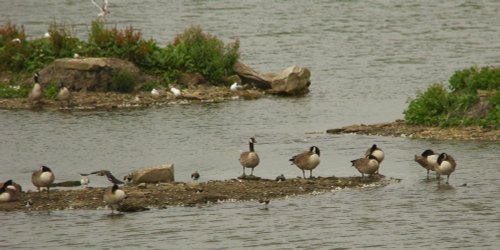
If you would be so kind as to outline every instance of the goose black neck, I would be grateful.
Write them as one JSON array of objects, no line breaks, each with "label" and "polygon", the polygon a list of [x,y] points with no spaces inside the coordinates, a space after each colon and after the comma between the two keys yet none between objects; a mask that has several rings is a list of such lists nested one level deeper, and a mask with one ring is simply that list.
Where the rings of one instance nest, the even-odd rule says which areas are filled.
[{"label": "goose black neck", "polygon": [[254,143],[250,141],[249,144],[249,148],[251,152],[254,152]]}]

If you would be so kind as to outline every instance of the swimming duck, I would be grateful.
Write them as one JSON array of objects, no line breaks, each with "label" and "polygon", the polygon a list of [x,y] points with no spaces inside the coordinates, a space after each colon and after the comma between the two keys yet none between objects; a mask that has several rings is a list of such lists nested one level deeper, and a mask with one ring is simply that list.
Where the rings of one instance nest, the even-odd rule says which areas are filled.
[{"label": "swimming duck", "polygon": [[302,170],[303,174],[303,178],[305,179],[305,170],[309,170],[310,172],[310,178],[312,178],[312,170],[316,168],[320,163],[320,152],[319,148],[315,146],[311,146],[309,150],[302,153],[296,155],[288,160],[292,162],[292,166],[294,163],[298,168]]},{"label": "swimming duck", "polygon": [[20,192],[21,191],[18,192],[12,180],[9,180],[5,182],[0,186],[0,202],[8,202],[17,200],[17,197]]},{"label": "swimming duck", "polygon": [[437,161],[439,154],[435,153],[432,149],[426,149],[420,156],[416,155],[414,157],[415,162],[419,163],[419,165],[420,165],[427,170],[427,179],[429,179],[429,172],[431,171],[435,171],[435,167],[437,166]]},{"label": "swimming duck", "polygon": [[245,168],[251,168],[251,177],[253,174],[254,168],[259,164],[260,160],[258,154],[255,152],[254,147],[254,143],[256,143],[255,137],[251,137],[249,141],[249,151],[242,152],[239,159],[240,163],[243,167],[243,176],[245,176]]},{"label": "swimming duck", "polygon": [[39,74],[37,71],[34,75],[34,84],[32,89],[28,97],[28,101],[33,104],[38,104],[41,100],[43,96],[42,88],[40,84],[39,83]]},{"label": "swimming duck", "polygon": [[351,161],[353,167],[354,166],[362,175],[363,178],[365,174],[367,174],[371,176],[377,172],[379,168],[379,162],[376,157],[372,155],[367,155],[369,156],[357,159]]},{"label": "swimming duck", "polygon": [[435,170],[437,175],[438,181],[439,184],[440,182],[440,175],[447,175],[447,177],[446,184],[448,184],[450,175],[454,172],[456,167],[456,163],[453,157],[450,155],[446,153],[442,153],[438,156],[437,163]]},{"label": "swimming duck", "polygon": [[107,188],[105,192],[103,197],[103,201],[111,208],[112,212],[113,213],[115,212],[114,211],[123,200],[127,198],[127,196],[123,190],[119,189],[118,185],[116,184],[115,184],[111,187]]},{"label": "swimming duck", "polygon": [[46,188],[47,190],[47,197],[49,197],[49,192],[50,186],[54,181],[55,177],[52,171],[49,167],[45,166],[41,166],[38,170],[33,172],[32,175],[32,182],[34,186],[36,186],[38,191],[42,190],[40,189],[42,188]]}]

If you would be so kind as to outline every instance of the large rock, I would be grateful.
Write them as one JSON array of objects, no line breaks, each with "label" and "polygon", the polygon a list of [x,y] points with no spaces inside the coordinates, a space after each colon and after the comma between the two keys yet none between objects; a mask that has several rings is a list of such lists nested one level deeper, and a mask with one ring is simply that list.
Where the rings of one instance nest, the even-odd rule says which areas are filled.
[{"label": "large rock", "polygon": [[62,84],[71,90],[82,91],[91,91],[104,90],[115,74],[122,72],[126,72],[139,79],[140,75],[140,71],[133,63],[115,58],[60,58],[62,59],[57,59],[51,64],[39,72],[40,74],[40,82],[42,86],[45,86],[51,82],[58,84]]},{"label": "large rock", "polygon": [[309,69],[302,67],[296,66],[292,66],[285,69],[272,78],[271,84],[272,88],[272,92],[277,94],[294,95],[299,94],[306,93],[310,84],[310,77],[311,75]]},{"label": "large rock", "polygon": [[159,166],[155,167],[145,168],[134,171],[124,178],[136,184],[143,183],[151,183],[170,182],[174,182],[174,164],[166,164]]},{"label": "large rock", "polygon": [[278,73],[259,73],[248,66],[238,61],[233,68],[236,73],[240,76],[243,82],[251,84],[260,89],[270,89],[270,92],[277,94],[290,95],[295,95],[307,93],[310,85],[310,78],[311,74],[308,68],[297,66],[292,66],[285,69]]}]

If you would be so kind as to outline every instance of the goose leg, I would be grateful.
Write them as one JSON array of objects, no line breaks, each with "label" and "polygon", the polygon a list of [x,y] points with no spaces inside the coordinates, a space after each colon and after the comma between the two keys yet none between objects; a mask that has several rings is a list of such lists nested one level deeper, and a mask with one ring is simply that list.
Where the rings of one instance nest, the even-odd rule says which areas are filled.
[{"label": "goose leg", "polygon": [[427,169],[427,180],[429,180],[429,169]]},{"label": "goose leg", "polygon": [[245,167],[243,167],[243,176],[247,175],[245,173]]},{"label": "goose leg", "polygon": [[303,178],[306,179],[305,174],[305,170],[302,170],[303,174]]},{"label": "goose leg", "polygon": [[447,184],[449,184],[449,176],[451,175],[447,175],[446,185]]},{"label": "goose leg", "polygon": [[251,168],[251,176],[253,176],[253,174],[254,168]]},{"label": "goose leg", "polygon": [[310,170],[310,179],[312,179],[313,178],[312,174],[312,170]]}]

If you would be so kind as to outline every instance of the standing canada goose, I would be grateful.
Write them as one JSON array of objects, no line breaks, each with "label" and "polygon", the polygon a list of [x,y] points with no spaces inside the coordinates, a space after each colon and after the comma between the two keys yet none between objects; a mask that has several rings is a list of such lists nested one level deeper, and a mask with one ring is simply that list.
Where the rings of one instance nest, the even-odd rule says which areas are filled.
[{"label": "standing canada goose", "polygon": [[30,93],[29,92],[28,101],[32,104],[38,104],[41,100],[43,96],[43,94],[41,86],[39,83],[39,74],[37,71],[34,75],[34,84],[32,89]]},{"label": "standing canada goose", "polygon": [[60,87],[60,89],[58,93],[57,98],[60,102],[65,104],[68,105],[70,104],[71,98],[71,93],[67,87],[65,87],[61,82]]},{"label": "standing canada goose", "polygon": [[36,186],[38,191],[40,191],[42,187],[43,188],[47,188],[47,196],[49,199],[49,192],[50,186],[54,181],[55,177],[51,169],[45,166],[41,166],[38,170],[33,172],[32,175],[32,182],[34,186]]},{"label": "standing canada goose", "polygon": [[373,155],[377,160],[379,164],[383,161],[385,156],[384,151],[375,144],[373,144],[365,153],[365,157],[370,156],[368,155]]},{"label": "standing canada goose", "polygon": [[114,209],[118,207],[118,206],[123,200],[127,198],[127,196],[123,190],[119,189],[118,185],[114,184],[113,186],[106,189],[103,198],[104,202],[111,208],[112,212],[113,213],[114,213]]},{"label": "standing canada goose", "polygon": [[5,182],[0,186],[0,202],[8,202],[17,200],[17,197],[20,192],[21,191],[17,191],[17,190],[12,181],[13,180],[9,180]]},{"label": "standing canada goose", "polygon": [[452,172],[454,172],[456,167],[456,163],[453,157],[450,155],[446,153],[442,153],[438,156],[437,163],[435,170],[437,175],[438,181],[438,185],[440,182],[440,175],[447,175],[446,185],[447,184],[449,183],[449,176],[450,176]]},{"label": "standing canada goose", "polygon": [[292,163],[291,165],[295,164],[298,168],[302,170],[303,174],[303,178],[305,179],[305,170],[309,170],[310,172],[310,178],[312,178],[312,170],[316,168],[320,163],[320,152],[319,148],[315,146],[311,146],[309,150],[302,153],[296,155],[289,159]]},{"label": "standing canada goose", "polygon": [[200,175],[198,171],[196,171],[191,174],[191,179],[194,181],[198,181],[198,180],[200,177]]},{"label": "standing canada goose", "polygon": [[245,168],[251,168],[251,174],[249,175],[253,176],[253,172],[255,167],[259,164],[260,160],[258,154],[255,152],[254,147],[254,143],[256,143],[255,137],[251,137],[249,141],[249,151],[242,152],[239,159],[240,163],[243,167],[243,176],[245,176]]},{"label": "standing canada goose", "polygon": [[437,165],[437,161],[439,154],[435,153],[432,149],[427,149],[420,155],[422,156],[415,155],[414,158],[415,162],[419,163],[419,165],[420,165],[427,170],[427,179],[429,179],[429,172],[431,171],[435,171],[435,169]]},{"label": "standing canada goose", "polygon": [[379,163],[376,157],[372,155],[368,155],[367,157],[356,159],[351,161],[353,167],[354,166],[362,175],[363,178],[365,174],[367,174],[371,176],[377,172],[379,168]]}]

